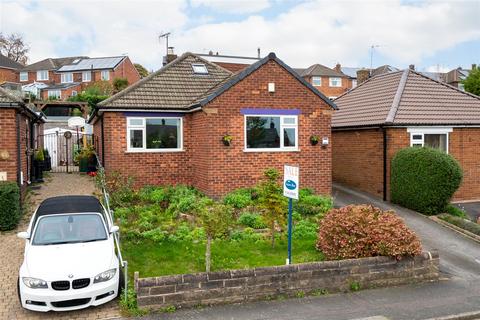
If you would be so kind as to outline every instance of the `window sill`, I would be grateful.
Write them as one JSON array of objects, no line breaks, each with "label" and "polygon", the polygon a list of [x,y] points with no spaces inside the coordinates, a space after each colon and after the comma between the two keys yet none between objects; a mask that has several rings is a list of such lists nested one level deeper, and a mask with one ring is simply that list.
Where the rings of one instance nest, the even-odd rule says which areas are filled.
[{"label": "window sill", "polygon": [[167,150],[128,150],[124,152],[127,153],[170,153],[185,152],[185,149],[169,149],[171,150],[165,149]]},{"label": "window sill", "polygon": [[302,150],[298,149],[245,149],[242,151],[248,153],[263,152],[299,152]]}]

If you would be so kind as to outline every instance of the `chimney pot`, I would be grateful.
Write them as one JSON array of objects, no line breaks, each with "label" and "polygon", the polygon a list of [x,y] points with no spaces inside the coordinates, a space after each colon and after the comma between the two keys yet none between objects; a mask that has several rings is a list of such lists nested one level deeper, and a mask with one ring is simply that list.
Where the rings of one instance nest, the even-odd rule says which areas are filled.
[{"label": "chimney pot", "polygon": [[409,69],[415,71],[415,65],[414,64],[410,64],[409,67]]},{"label": "chimney pot", "polygon": [[341,64],[339,63],[337,63],[334,69],[335,71],[340,72],[341,72]]}]

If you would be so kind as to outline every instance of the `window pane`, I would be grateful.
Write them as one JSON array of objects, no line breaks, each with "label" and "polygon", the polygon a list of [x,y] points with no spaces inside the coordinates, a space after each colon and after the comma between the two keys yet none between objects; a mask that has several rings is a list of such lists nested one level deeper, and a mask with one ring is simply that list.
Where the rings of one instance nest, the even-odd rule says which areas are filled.
[{"label": "window pane", "polygon": [[445,134],[425,134],[424,137],[424,146],[432,148],[439,149],[446,152],[447,148],[447,135]]},{"label": "window pane", "polygon": [[130,130],[130,148],[143,148],[143,132],[144,131],[136,129],[138,130]]},{"label": "window pane", "polygon": [[129,125],[136,126],[142,126],[143,124],[143,119],[129,119]]},{"label": "window pane", "polygon": [[284,147],[295,147],[295,135],[296,129],[294,128],[285,128],[284,131]]},{"label": "window pane", "polygon": [[179,140],[180,134],[180,119],[146,119],[146,149],[175,149],[180,148]]},{"label": "window pane", "polygon": [[321,77],[312,77],[312,84],[315,86],[321,86]]},{"label": "window pane", "polygon": [[422,135],[413,135],[412,138],[414,140],[422,140]]},{"label": "window pane", "polygon": [[283,118],[283,124],[293,124],[293,126],[296,122],[296,118],[292,117],[287,117]]},{"label": "window pane", "polygon": [[247,117],[247,122],[246,126],[247,134],[247,148],[280,148],[280,117]]}]

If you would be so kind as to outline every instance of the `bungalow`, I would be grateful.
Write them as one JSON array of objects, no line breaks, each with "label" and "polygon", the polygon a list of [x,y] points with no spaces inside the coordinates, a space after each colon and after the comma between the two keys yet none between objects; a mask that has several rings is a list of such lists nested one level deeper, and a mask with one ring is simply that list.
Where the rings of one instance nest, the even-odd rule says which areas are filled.
[{"label": "bungalow", "polygon": [[[152,184],[164,185],[181,183],[195,186],[210,196],[218,197],[236,188],[250,186],[260,179],[265,168],[272,167],[282,170],[284,164],[299,165],[301,186],[314,188],[315,192],[329,194],[331,190],[331,148],[329,144],[331,135],[330,122],[335,105],[272,53],[236,74],[192,53],[185,53],[159,70],[126,89],[99,103],[89,121],[94,125],[94,133],[99,141],[97,150],[107,172],[119,171],[134,178],[137,186]],[[310,141],[311,136],[320,136],[321,144],[313,145]],[[227,136],[233,137],[230,144],[222,140]]]},{"label": "bungalow", "polygon": [[42,133],[44,120],[41,114],[37,112],[26,102],[13,93],[0,87],[0,181],[16,181],[23,192],[26,186],[31,180],[32,163],[34,150],[42,146],[39,136]]},{"label": "bungalow", "polygon": [[374,76],[334,101],[339,108],[332,118],[333,152],[333,180],[381,197],[386,201],[389,197],[390,175],[390,163],[397,150],[411,146],[426,146],[440,149],[454,156],[462,166],[464,173],[463,183],[454,196],[455,201],[480,200],[480,97],[462,91],[445,83],[437,81],[413,70],[391,72]]}]

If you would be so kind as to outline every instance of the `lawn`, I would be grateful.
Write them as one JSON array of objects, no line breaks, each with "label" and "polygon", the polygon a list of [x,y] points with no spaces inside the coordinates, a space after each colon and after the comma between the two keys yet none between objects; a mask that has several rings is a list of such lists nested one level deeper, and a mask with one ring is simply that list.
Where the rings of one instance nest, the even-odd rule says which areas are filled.
[{"label": "lawn", "polygon": [[[138,243],[123,241],[122,250],[124,257],[129,263],[129,270],[132,275],[134,271],[139,271],[141,277],[146,277],[176,274],[205,272],[205,246],[203,242],[195,243],[186,241],[157,243],[145,240]],[[264,266],[284,265],[287,257],[287,240],[277,240],[275,248],[271,247],[270,241],[245,239],[237,241],[217,240],[212,244],[212,271],[235,269],[241,269]],[[315,239],[293,239],[292,259],[294,263],[320,261],[324,259],[323,255],[315,249]]]}]

